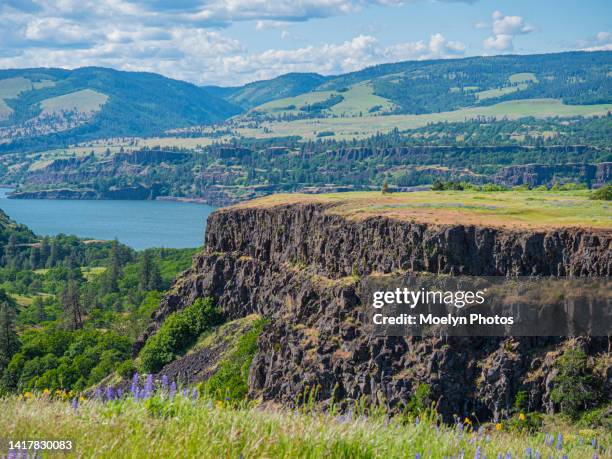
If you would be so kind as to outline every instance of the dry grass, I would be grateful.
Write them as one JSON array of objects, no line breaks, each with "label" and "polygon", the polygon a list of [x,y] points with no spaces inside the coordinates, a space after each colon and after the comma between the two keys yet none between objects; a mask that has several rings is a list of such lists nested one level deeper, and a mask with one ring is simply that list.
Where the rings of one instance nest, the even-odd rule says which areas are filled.
[{"label": "dry grass", "polygon": [[558,192],[531,191],[485,192],[451,191],[396,193],[383,195],[379,192],[357,192],[313,195],[303,194],[278,194],[242,203],[228,209],[255,208],[260,207],[264,208],[292,204],[302,204],[317,203],[328,206],[326,212],[340,215],[353,219],[364,219],[375,216],[383,216],[404,221],[410,221],[434,224],[457,224],[514,228],[544,229],[570,227],[595,228],[605,230],[612,230],[612,211],[608,202],[588,200],[588,191]]}]

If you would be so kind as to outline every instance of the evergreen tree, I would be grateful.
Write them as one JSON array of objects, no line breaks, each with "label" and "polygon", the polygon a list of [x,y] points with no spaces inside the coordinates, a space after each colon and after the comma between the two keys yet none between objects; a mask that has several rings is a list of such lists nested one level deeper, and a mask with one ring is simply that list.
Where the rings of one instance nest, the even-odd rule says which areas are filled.
[{"label": "evergreen tree", "polygon": [[40,266],[43,267],[47,265],[47,263],[50,253],[50,248],[49,239],[48,237],[44,237],[41,242],[39,259],[40,257]]},{"label": "evergreen tree", "polygon": [[38,248],[33,246],[30,250],[30,268],[34,270],[39,268],[40,258],[40,252]]},{"label": "evergreen tree", "polygon": [[40,296],[36,296],[33,301],[32,306],[36,312],[36,318],[37,322],[44,322],[46,319],[46,315],[43,298]]},{"label": "evergreen tree", "polygon": [[80,296],[79,287],[76,281],[72,279],[68,281],[66,288],[62,292],[60,296],[63,310],[66,318],[71,323],[71,327],[76,330],[77,329],[82,328],[82,308],[80,300]]},{"label": "evergreen tree", "polygon": [[58,244],[56,239],[54,238],[51,242],[49,252],[49,256],[46,264],[47,268],[52,268],[56,266],[59,260],[59,249]]},{"label": "evergreen tree", "polygon": [[148,250],[144,252],[139,277],[139,287],[141,291],[160,290],[162,281],[160,271],[150,251]]},{"label": "evergreen tree", "polygon": [[17,334],[15,330],[16,310],[16,304],[12,298],[6,294],[4,290],[0,288],[0,368],[4,368],[8,363],[13,355],[19,350],[19,342]]},{"label": "evergreen tree", "polygon": [[109,261],[108,268],[106,274],[106,289],[107,293],[111,293],[119,291],[119,280],[121,276],[121,260],[119,250],[119,245],[117,240],[115,239],[112,244],[110,253],[109,257]]}]

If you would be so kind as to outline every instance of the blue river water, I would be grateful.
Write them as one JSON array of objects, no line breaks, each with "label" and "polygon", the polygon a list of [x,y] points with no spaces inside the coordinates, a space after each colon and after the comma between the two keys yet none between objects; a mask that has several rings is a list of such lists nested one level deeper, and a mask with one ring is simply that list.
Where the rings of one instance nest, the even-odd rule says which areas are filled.
[{"label": "blue river water", "polygon": [[121,242],[138,250],[153,247],[180,248],[197,247],[202,245],[207,217],[216,208],[201,204],[168,201],[78,200],[14,200],[5,198],[9,189],[0,188],[0,208],[14,220],[26,225],[39,235],[55,235],[61,233],[96,239],[110,240],[116,238]]}]

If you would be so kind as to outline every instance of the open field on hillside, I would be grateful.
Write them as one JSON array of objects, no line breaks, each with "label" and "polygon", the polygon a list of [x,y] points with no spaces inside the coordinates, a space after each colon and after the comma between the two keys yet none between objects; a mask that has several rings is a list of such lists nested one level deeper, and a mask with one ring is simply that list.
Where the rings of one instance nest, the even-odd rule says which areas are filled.
[{"label": "open field on hillside", "polygon": [[315,139],[320,132],[333,132],[336,139],[346,139],[367,137],[380,132],[385,133],[395,128],[402,130],[418,128],[434,122],[460,122],[480,117],[490,117],[515,119],[532,116],[538,118],[574,116],[578,115],[587,116],[604,115],[612,110],[612,104],[588,105],[566,105],[556,99],[530,99],[505,102],[489,106],[468,108],[454,111],[431,114],[415,115],[366,116],[360,117],[306,119],[287,122],[271,122],[263,123],[259,129],[246,128],[237,129],[242,136],[262,138],[293,136],[298,135],[306,139]]},{"label": "open field on hillside", "polygon": [[356,412],[352,415],[322,414],[259,409],[254,407],[233,408],[226,402],[215,402],[176,395],[171,401],[167,395],[158,395],[142,400],[125,399],[103,403],[96,401],[67,402],[29,395],[23,400],[13,397],[0,400],[5,415],[0,418],[0,430],[5,438],[0,455],[7,452],[7,440],[30,439],[71,440],[73,450],[62,453],[62,457],[119,457],[142,458],[156,457],[247,458],[271,457],[282,458],[402,458],[483,457],[496,458],[499,453],[504,457],[560,457],[582,458],[607,457],[600,449],[609,446],[610,434],[600,430],[584,430],[572,429],[551,418],[545,428],[551,434],[540,433],[532,435],[496,429],[493,425],[474,430],[469,421],[455,426],[436,426],[426,421],[389,419],[381,414],[366,417]]},{"label": "open field on hillside", "polygon": [[291,114],[305,113],[299,108],[311,104],[322,102],[335,95],[343,96],[343,100],[323,112],[334,115],[357,116],[361,113],[367,114],[370,109],[377,108],[377,111],[383,113],[392,109],[394,105],[387,99],[373,94],[373,89],[371,83],[361,83],[352,86],[344,91],[315,91],[304,94],[298,96],[279,99],[267,103],[254,108],[253,111],[274,115]]},{"label": "open field on hillside", "polygon": [[612,208],[609,202],[588,200],[588,191],[557,192],[547,191],[516,191],[494,192],[458,191],[426,191],[420,192],[382,194],[378,192],[357,192],[314,195],[302,194],[284,194],[274,195],[239,204],[235,207],[267,207],[295,203],[317,203],[332,204],[328,212],[359,219],[382,215],[402,220],[440,224],[460,224],[514,228],[535,228],[546,229],[564,227],[585,227],[612,230]]},{"label": "open field on hillside", "polygon": [[41,101],[42,114],[50,114],[59,113],[63,111],[77,111],[83,113],[92,113],[98,111],[108,101],[108,96],[93,90],[87,89],[47,99]]}]

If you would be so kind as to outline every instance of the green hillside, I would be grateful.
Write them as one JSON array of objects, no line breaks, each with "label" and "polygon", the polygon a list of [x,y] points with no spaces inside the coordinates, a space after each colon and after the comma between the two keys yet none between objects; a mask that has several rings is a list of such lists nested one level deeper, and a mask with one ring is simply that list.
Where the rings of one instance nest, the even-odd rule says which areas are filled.
[{"label": "green hillside", "polygon": [[239,112],[239,108],[224,100],[210,94],[205,90],[189,83],[170,79],[157,74],[137,72],[123,72],[110,69],[89,67],[73,70],[49,69],[0,70],[0,140],[14,141],[7,149],[15,149],[37,143],[63,144],[95,138],[153,134],[175,127],[198,125],[222,121]]},{"label": "green hillside", "polygon": [[[342,116],[359,116],[367,114],[432,114],[520,99],[556,99],[568,105],[585,105],[612,103],[612,52],[571,52],[544,55],[477,57],[462,59],[422,61],[411,61],[375,66],[356,72],[329,78],[312,90],[293,95],[290,99],[280,95],[274,100],[264,104],[242,103],[244,107],[253,106],[252,115],[315,117]],[[308,101],[319,103],[314,111]]]},{"label": "green hillside", "polygon": [[328,79],[321,75],[313,73],[289,73],[270,80],[257,81],[240,87],[234,87],[226,88],[215,86],[209,86],[204,88],[212,94],[224,98],[230,102],[246,109],[249,109],[273,100],[289,97],[305,93],[311,91]]}]

